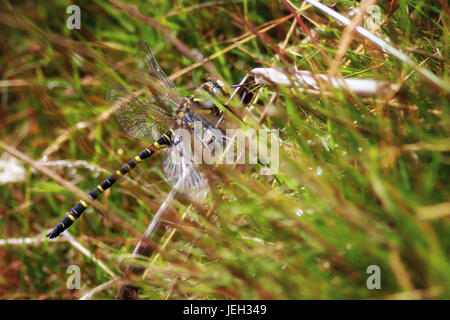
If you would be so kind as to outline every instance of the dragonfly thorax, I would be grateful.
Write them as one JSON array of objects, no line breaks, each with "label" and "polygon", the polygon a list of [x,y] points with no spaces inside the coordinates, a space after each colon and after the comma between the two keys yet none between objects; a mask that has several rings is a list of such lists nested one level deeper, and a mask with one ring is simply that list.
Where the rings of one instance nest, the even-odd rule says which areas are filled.
[{"label": "dragonfly thorax", "polygon": [[181,118],[187,110],[200,114],[211,114],[217,116],[220,114],[220,110],[215,104],[212,100],[205,97],[205,93],[210,96],[219,97],[228,97],[229,95],[222,81],[219,80],[215,81],[211,80],[203,84],[198,88],[193,96],[187,96],[182,103],[180,109],[178,113],[179,118]]}]

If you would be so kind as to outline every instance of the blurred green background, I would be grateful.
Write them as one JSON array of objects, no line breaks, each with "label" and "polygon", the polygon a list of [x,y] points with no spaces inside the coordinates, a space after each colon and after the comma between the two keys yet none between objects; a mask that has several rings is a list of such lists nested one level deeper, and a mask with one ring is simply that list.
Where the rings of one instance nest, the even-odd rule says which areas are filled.
[{"label": "blurred green background", "polygon": [[[175,223],[165,231],[159,254],[142,263],[146,270],[145,276],[136,280],[143,299],[430,299],[450,297],[449,232],[450,200],[449,196],[450,154],[448,94],[363,38],[355,34],[337,68],[341,76],[384,80],[402,87],[395,95],[361,99],[339,89],[317,95],[308,92],[264,87],[249,112],[237,105],[236,110],[248,112],[248,126],[280,129],[280,171],[274,176],[264,176],[256,166],[220,166],[207,172],[211,190],[204,204],[192,204],[181,194],[171,203],[168,215]],[[153,48],[161,66],[183,94],[191,94],[210,74],[221,78],[229,85],[238,83],[251,68],[277,66],[327,74],[346,33],[343,26],[301,1],[290,1],[301,13],[301,26],[283,1],[51,1],[0,1],[0,297],[4,299],[77,299],[97,288],[92,297],[98,299],[114,299],[120,279],[132,250],[171,188],[163,176],[160,156],[153,157],[98,199],[104,209],[90,208],[69,231],[73,238],[45,241],[44,234],[80,199],[66,184],[87,192],[147,145],[127,135],[110,113],[105,98],[107,90],[118,83],[135,88],[139,79],[133,68],[137,41],[146,40]],[[381,25],[375,33],[409,55],[414,61],[448,83],[449,5],[444,1],[390,0],[377,2]],[[381,272],[381,289],[369,290],[366,285],[369,265],[379,265]],[[67,7],[74,4],[81,8],[81,29],[69,30]],[[81,289],[67,289],[68,266],[78,265],[81,273]],[[347,17],[359,1],[322,1]],[[19,161],[6,150],[26,155]],[[51,170],[60,180],[49,177],[44,170]]]}]

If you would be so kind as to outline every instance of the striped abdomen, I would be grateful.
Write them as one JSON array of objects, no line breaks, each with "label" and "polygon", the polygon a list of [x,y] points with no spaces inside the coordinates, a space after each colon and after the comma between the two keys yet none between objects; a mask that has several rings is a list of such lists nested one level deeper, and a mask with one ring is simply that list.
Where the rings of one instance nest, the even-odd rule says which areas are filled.
[{"label": "striped abdomen", "polygon": [[[94,189],[88,193],[88,197],[93,200],[97,199],[98,195],[102,193],[109,188],[124,175],[131,171],[141,161],[150,157],[159,150],[170,145],[172,142],[173,132],[170,128],[163,136],[132,159],[126,163],[118,170],[114,174],[107,178]],[[84,201],[82,200],[66,213],[66,214],[58,223],[54,229],[47,234],[48,239],[52,239],[56,237],[73,224],[82,214],[89,205]]]}]

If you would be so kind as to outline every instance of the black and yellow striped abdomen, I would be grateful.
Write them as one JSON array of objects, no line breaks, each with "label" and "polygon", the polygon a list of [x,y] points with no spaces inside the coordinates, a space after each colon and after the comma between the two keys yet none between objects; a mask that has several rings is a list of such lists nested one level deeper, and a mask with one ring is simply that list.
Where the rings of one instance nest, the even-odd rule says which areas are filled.
[{"label": "black and yellow striped abdomen", "polygon": [[[172,143],[173,135],[174,134],[172,129],[170,129],[161,137],[151,145],[143,150],[143,151],[123,165],[123,166],[112,175],[107,178],[94,189],[88,193],[88,197],[93,200],[97,199],[98,196],[113,185],[117,181],[133,169],[140,162],[150,157],[155,153],[168,146]],[[73,224],[82,214],[89,205],[84,201],[82,200],[66,213],[66,214],[58,223],[54,229],[47,234],[48,239],[52,239],[56,237]]]}]

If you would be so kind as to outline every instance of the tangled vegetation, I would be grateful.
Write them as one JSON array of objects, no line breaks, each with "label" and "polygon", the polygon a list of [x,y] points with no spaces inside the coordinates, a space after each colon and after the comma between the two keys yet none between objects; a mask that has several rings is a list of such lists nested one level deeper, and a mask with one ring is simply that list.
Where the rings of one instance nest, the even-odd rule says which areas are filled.
[{"label": "tangled vegetation", "polygon": [[[305,70],[318,74],[378,80],[393,84],[398,89],[372,97],[359,97],[346,90],[321,87],[319,91],[267,86],[261,89],[251,107],[231,105],[250,128],[280,129],[280,170],[274,175],[261,175],[259,166],[227,165],[205,168],[211,191],[204,202],[193,202],[183,194],[177,194],[165,214],[166,227],[154,256],[139,262],[146,272],[135,280],[141,299],[430,299],[450,298],[450,189],[449,89],[448,72],[449,18],[447,1],[393,0],[373,1],[380,15],[376,25],[353,10],[361,3],[353,0],[321,1],[366,28],[410,57],[414,65],[406,64],[304,1],[104,1],[77,1],[81,11],[81,29],[69,30],[66,23],[70,1],[56,0],[50,5],[32,1],[1,1],[0,26],[0,299],[78,299],[89,293],[96,299],[114,299],[134,247],[171,189],[162,172],[162,157],[154,156],[108,192],[71,227],[66,236],[47,242],[44,234],[87,192],[148,144],[126,135],[109,111],[105,93],[115,84],[135,86],[140,76],[134,72],[136,45],[141,39],[150,43],[160,64],[182,94],[189,95],[211,75],[221,79],[229,86],[239,83],[249,70],[259,67]],[[366,285],[369,265],[381,267],[381,289],[369,290]],[[67,289],[68,266],[80,266],[81,289]],[[421,74],[416,67],[431,71],[442,82],[436,83]]]}]

